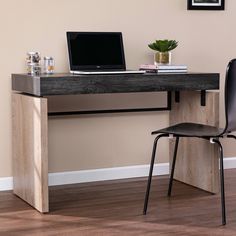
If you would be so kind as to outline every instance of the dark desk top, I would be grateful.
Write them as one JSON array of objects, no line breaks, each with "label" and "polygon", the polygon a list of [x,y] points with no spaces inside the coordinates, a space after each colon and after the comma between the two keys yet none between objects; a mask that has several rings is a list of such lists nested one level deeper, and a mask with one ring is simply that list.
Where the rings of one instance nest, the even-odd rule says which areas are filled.
[{"label": "dark desk top", "polygon": [[219,89],[219,73],[193,73],[171,74],[152,74],[148,73],[146,74],[133,74],[111,75],[84,75],[60,74],[32,76],[25,74],[12,74],[12,90],[13,90],[37,96],[64,95],[83,94],[113,93],[149,92],[162,91],[200,90],[215,90]]}]

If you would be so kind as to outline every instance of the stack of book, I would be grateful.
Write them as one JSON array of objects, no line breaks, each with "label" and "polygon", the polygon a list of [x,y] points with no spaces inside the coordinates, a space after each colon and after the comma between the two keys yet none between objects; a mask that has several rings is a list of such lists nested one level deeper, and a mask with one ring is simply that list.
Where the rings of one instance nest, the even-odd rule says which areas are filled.
[{"label": "stack of book", "polygon": [[155,73],[186,73],[187,71],[187,66],[185,65],[174,65],[170,64],[166,65],[162,64],[161,65],[147,64],[142,64],[144,65],[140,65],[139,69],[141,70],[145,70],[146,72]]}]

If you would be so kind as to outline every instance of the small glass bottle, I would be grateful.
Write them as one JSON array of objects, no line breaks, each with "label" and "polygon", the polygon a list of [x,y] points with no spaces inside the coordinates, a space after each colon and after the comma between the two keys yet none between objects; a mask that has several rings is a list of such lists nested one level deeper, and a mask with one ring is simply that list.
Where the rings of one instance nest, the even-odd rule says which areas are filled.
[{"label": "small glass bottle", "polygon": [[44,57],[44,73],[46,74],[50,74],[54,73],[54,65],[55,65],[53,57],[49,57],[48,56]]}]

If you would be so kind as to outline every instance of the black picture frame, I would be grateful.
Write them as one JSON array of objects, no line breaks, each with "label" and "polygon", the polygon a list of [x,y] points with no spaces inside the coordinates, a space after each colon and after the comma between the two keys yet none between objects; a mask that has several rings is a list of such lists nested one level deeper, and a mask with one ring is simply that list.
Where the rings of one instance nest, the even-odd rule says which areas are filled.
[{"label": "black picture frame", "polygon": [[212,0],[187,0],[187,9],[190,10],[224,10],[225,8],[225,0],[217,0],[215,1],[219,1],[215,3],[211,1],[214,1]]}]

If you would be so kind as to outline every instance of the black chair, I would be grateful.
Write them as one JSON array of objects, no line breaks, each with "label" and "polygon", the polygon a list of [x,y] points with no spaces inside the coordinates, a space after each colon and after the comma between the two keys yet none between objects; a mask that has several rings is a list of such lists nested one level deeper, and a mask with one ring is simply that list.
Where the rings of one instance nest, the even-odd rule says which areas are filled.
[{"label": "black chair", "polygon": [[152,135],[160,134],[155,138],[154,142],[152,154],[148,181],[145,199],[143,213],[146,216],[147,210],[153,170],[155,158],[157,143],[160,138],[165,137],[172,136],[176,138],[172,165],[169,183],[168,196],[171,196],[172,185],[175,167],[177,153],[179,140],[182,137],[193,137],[205,139],[209,141],[218,145],[220,152],[220,174],[221,196],[222,218],[222,224],[225,225],[226,223],[225,197],[224,184],[224,178],[223,155],[223,148],[219,139],[222,138],[232,138],[236,139],[236,136],[229,133],[236,131],[236,59],[234,59],[229,62],[226,73],[225,88],[225,109],[226,123],[225,128],[222,129],[217,127],[194,123],[181,123],[159,130],[152,132]]}]

